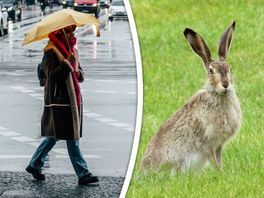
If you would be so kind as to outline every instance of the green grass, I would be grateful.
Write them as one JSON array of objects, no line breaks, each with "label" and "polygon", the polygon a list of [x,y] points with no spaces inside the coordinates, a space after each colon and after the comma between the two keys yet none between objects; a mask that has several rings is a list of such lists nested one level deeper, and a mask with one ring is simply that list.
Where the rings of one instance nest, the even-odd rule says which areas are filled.
[{"label": "green grass", "polygon": [[[143,65],[144,91],[144,104],[142,130],[137,159],[132,179],[126,197],[232,197],[264,197],[264,65],[264,5],[262,0],[232,0],[228,1],[204,0],[171,1],[167,0],[131,0],[139,35]],[[239,98],[243,114],[243,125],[237,137],[224,148],[223,155],[224,170],[220,172],[210,168],[198,173],[178,173],[172,177],[167,170],[160,173],[152,173],[143,176],[139,171],[139,164],[150,140],[163,122],[169,118],[185,101],[199,89],[203,87],[206,75],[200,58],[196,56],[183,36],[183,31],[187,26],[200,33],[210,47],[213,58],[217,58],[217,44],[220,36],[233,19],[237,21],[232,44],[228,57],[228,61],[232,66],[233,75],[235,80],[237,94]]]}]

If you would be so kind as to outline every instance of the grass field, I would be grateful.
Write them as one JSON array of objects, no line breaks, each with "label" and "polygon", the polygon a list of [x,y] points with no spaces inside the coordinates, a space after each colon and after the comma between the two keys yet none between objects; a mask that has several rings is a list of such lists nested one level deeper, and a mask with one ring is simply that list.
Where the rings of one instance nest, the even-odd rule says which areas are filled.
[{"label": "grass field", "polygon": [[[215,197],[264,197],[264,71],[264,0],[232,0],[228,1],[208,0],[198,0],[175,1],[163,0],[130,0],[137,25],[140,42],[143,65],[144,89],[144,101],[143,122],[137,160],[128,192],[127,197]],[[166,170],[161,173],[151,173],[146,176],[139,173],[139,164],[150,140],[162,123],[166,120],[192,95],[199,89],[203,87],[206,75],[203,65],[199,57],[194,53],[185,39],[183,32],[187,26],[200,33],[210,47],[213,58],[217,58],[217,44],[220,36],[233,19],[237,21],[231,48],[229,52],[227,61],[231,64],[236,87],[236,91],[239,98],[243,115],[243,124],[237,137],[224,148],[223,155],[224,168],[222,172],[209,168],[200,173],[178,173],[172,176]]]}]

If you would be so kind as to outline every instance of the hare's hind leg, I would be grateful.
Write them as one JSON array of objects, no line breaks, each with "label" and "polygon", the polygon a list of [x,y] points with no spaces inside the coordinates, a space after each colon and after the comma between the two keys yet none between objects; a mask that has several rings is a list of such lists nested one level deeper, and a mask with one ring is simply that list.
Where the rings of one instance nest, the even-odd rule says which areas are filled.
[{"label": "hare's hind leg", "polygon": [[151,161],[150,157],[144,156],[142,161],[141,162],[140,166],[140,170],[142,170],[142,171],[149,168],[151,165]]},{"label": "hare's hind leg", "polygon": [[141,170],[148,169],[156,168],[161,162],[159,161],[161,161],[159,157],[153,153],[152,153],[145,155],[143,158],[143,159],[141,163]]}]

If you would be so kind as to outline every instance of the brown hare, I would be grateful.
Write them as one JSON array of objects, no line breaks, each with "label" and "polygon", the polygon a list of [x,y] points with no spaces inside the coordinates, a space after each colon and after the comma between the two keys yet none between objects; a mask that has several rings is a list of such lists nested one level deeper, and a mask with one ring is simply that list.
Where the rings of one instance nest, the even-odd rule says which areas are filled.
[{"label": "brown hare", "polygon": [[240,105],[234,89],[234,84],[230,70],[231,66],[225,62],[230,45],[233,31],[235,28],[235,22],[232,23],[223,34],[220,39],[218,52],[219,60],[213,60],[209,49],[202,37],[192,30],[188,28],[185,29],[184,34],[193,50],[200,56],[204,63],[205,68],[207,72],[207,77],[204,89],[199,91],[186,102],[184,106],[179,109],[173,116],[162,125],[151,141],[143,157],[141,164],[141,170],[154,169],[159,167],[167,163],[171,165],[172,170],[186,171],[190,169],[201,169],[211,162],[217,167],[222,168],[221,158],[221,154],[224,144],[234,136],[240,127],[242,118]]}]

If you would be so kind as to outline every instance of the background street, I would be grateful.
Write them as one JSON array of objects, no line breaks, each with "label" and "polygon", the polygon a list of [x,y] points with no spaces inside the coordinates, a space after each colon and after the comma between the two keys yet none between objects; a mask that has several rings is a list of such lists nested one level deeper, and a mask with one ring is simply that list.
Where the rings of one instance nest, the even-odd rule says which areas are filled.
[{"label": "background street", "polygon": [[[83,137],[80,142],[82,152],[86,159],[91,172],[103,179],[112,178],[117,178],[120,188],[128,166],[133,140],[136,116],[137,96],[137,88],[136,69],[133,45],[128,20],[116,20],[108,23],[107,10],[101,10],[100,16],[101,26],[101,37],[95,37],[94,26],[86,26],[76,30],[81,65],[86,75],[86,81],[81,84],[84,106]],[[24,9],[21,22],[9,22],[9,34],[0,38],[0,119],[0,164],[1,176],[8,174],[19,176],[28,176],[24,170],[36,148],[42,139],[40,135],[40,121],[43,108],[43,88],[39,86],[36,71],[38,63],[42,60],[43,50],[48,40],[45,40],[21,47],[24,35],[33,25],[41,19],[39,6],[32,6]],[[69,174],[68,181],[74,185],[78,182],[68,156],[65,141],[59,141],[49,155],[44,170],[49,176],[47,180],[54,174]],[[54,12],[60,8],[53,7]],[[47,13],[51,12],[47,8]]]}]

